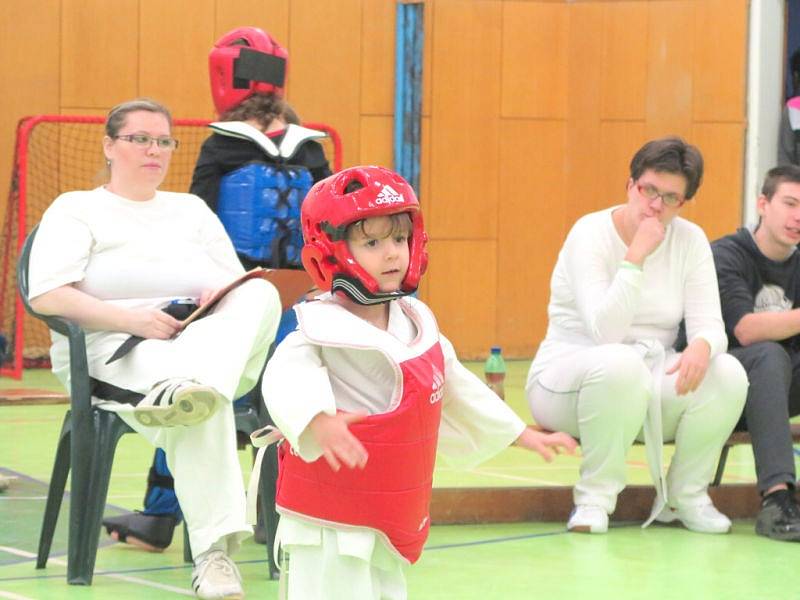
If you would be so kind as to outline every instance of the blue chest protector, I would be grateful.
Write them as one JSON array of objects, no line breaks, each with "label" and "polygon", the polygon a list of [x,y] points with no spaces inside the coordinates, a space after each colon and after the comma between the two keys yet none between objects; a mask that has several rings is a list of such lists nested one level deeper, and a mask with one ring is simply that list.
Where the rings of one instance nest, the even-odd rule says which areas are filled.
[{"label": "blue chest protector", "polygon": [[248,163],[224,176],[221,181],[217,205],[217,212],[238,254],[273,268],[301,267],[300,254],[303,244],[300,220],[300,207],[313,182],[310,171],[304,166],[291,164],[291,160],[301,144],[308,140],[323,137],[324,133],[290,124],[279,146],[255,128],[241,122],[221,122],[210,125],[217,133],[247,139],[259,145],[270,158],[269,162],[256,161]]},{"label": "blue chest protector", "polygon": [[300,253],[303,243],[300,221],[300,209],[302,201],[313,184],[312,176],[306,167],[300,166],[252,162],[222,177],[218,201],[218,215],[232,241],[237,253],[275,268],[301,266]]}]

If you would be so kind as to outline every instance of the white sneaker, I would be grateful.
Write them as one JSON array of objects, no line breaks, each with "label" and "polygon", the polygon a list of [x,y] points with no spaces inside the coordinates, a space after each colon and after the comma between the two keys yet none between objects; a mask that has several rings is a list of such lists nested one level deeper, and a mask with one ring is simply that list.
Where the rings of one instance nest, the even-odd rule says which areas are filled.
[{"label": "white sneaker", "polygon": [[730,531],[732,523],[727,517],[716,509],[711,502],[704,504],[677,508],[665,507],[655,520],[662,523],[680,522],[689,530],[702,533],[726,533]]},{"label": "white sneaker", "polygon": [[573,510],[568,521],[567,527],[568,531],[586,533],[603,533],[607,532],[609,518],[607,512],[601,507],[593,505],[576,505]]},{"label": "white sneaker", "polygon": [[239,571],[234,562],[221,550],[213,550],[204,554],[199,563],[195,565],[193,572],[192,587],[197,597],[206,600],[239,600],[244,598],[244,592]]},{"label": "white sneaker", "polygon": [[158,383],[133,410],[134,417],[144,426],[160,426],[164,427],[197,425],[211,417],[225,398],[213,387],[202,385],[191,379],[170,379]]}]

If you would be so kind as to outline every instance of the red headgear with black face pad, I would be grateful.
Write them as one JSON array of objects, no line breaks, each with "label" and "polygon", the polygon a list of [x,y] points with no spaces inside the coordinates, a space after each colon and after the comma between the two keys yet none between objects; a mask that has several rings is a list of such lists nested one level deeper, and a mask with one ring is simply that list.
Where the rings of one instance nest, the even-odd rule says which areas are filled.
[{"label": "red headgear with black face pad", "polygon": [[209,54],[209,72],[212,97],[217,111],[220,115],[237,106],[248,97],[257,93],[283,95],[289,53],[267,33],[257,27],[241,27],[228,32],[217,41]]},{"label": "red headgear with black face pad", "polygon": [[[427,238],[418,201],[413,189],[401,176],[386,168],[374,166],[363,166],[346,169],[315,184],[304,199],[301,210],[302,227],[305,245],[302,251],[302,263],[320,290],[344,293],[355,302],[364,305],[384,303],[414,292],[427,266],[428,256],[426,250]],[[350,224],[372,217],[385,216],[407,212],[411,219],[412,229],[409,239],[409,265],[400,290],[393,292],[381,292],[377,281],[364,270],[353,257],[347,245],[346,230]],[[363,186],[348,193],[346,189],[353,181]]]}]

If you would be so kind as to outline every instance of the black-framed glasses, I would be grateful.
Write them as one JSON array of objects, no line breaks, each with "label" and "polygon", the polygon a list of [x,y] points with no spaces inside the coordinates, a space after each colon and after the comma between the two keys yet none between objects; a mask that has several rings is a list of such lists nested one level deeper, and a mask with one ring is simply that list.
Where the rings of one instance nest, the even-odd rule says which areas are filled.
[{"label": "black-framed glasses", "polygon": [[654,185],[647,183],[637,183],[636,187],[640,194],[650,200],[661,199],[664,205],[671,207],[679,207],[685,202],[685,198],[680,194],[673,192],[660,192]]},{"label": "black-framed glasses", "polygon": [[169,151],[175,150],[178,146],[178,140],[169,136],[162,136],[154,137],[148,134],[140,133],[134,133],[136,134],[119,135],[114,137],[114,139],[119,139],[130,142],[139,147],[144,148],[149,148],[154,141],[159,149]]}]

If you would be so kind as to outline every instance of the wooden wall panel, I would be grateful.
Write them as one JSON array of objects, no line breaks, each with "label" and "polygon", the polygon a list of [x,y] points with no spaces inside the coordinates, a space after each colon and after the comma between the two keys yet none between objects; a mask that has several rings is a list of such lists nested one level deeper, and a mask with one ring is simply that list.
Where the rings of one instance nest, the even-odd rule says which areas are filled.
[{"label": "wooden wall panel", "polygon": [[497,288],[496,267],[496,246],[493,240],[434,241],[429,244],[430,260],[428,271],[425,297],[435,314],[442,333],[451,340],[461,358],[485,357],[490,346],[501,342],[496,335],[495,308],[495,292]]},{"label": "wooden wall panel", "polygon": [[433,41],[433,62],[431,142],[431,198],[427,215],[429,232],[436,239],[494,239],[496,235],[496,218],[500,89],[499,78],[493,76],[499,65],[501,44],[502,2],[477,0],[469,2],[454,0],[437,0],[434,7],[434,27],[437,34]]},{"label": "wooden wall panel", "polygon": [[648,4],[643,2],[606,4],[604,27],[604,44],[600,102],[602,119],[645,119],[645,97],[648,71],[646,47],[648,35]]},{"label": "wooden wall panel", "polygon": [[598,187],[604,173],[604,165],[600,159],[607,151],[601,144],[599,100],[602,87],[603,73],[603,54],[604,34],[599,24],[603,23],[605,6],[601,4],[578,4],[570,6],[569,37],[569,63],[567,105],[566,162],[564,175],[567,203],[567,220],[570,225],[582,215],[605,206],[606,200],[599,196]]},{"label": "wooden wall panel", "polygon": [[361,0],[293,0],[290,6],[291,82],[288,98],[303,119],[311,121],[322,121],[334,126],[343,138],[345,167],[357,164],[360,153],[359,146],[361,71]]},{"label": "wooden wall panel", "polygon": [[136,96],[139,83],[137,68],[137,57],[141,48],[139,44],[139,0],[122,0],[111,2],[104,0],[63,0],[61,4],[62,26],[62,37],[60,50],[61,76],[60,102],[62,107],[100,107],[111,106]]},{"label": "wooden wall panel", "polygon": [[423,203],[423,210],[427,212],[427,203],[430,198],[431,180],[430,157],[431,153],[430,148],[430,132],[431,128],[430,123],[430,117],[423,117],[421,130],[420,171],[420,178],[419,189],[417,191],[420,202]]},{"label": "wooden wall panel", "polygon": [[502,87],[501,116],[505,117],[564,118],[566,113],[567,53],[568,31],[568,6],[564,4],[524,2],[516,1],[503,3],[502,67],[501,71]]},{"label": "wooden wall panel", "polygon": [[210,118],[214,115],[208,79],[207,55],[214,42],[214,24],[215,0],[173,0],[166,2],[159,0],[140,0],[141,21],[140,48],[138,65],[141,95],[155,98],[167,104],[175,116],[182,117]]},{"label": "wooden wall panel", "polygon": [[357,163],[384,166],[392,169],[393,151],[392,139],[393,125],[393,118],[389,116],[361,116],[360,135],[359,145],[360,153]]},{"label": "wooden wall panel", "polygon": [[362,24],[363,40],[361,55],[361,113],[368,115],[391,115],[394,111],[394,98],[395,22],[396,6],[394,0],[373,0],[363,4]]},{"label": "wooden wall panel", "polygon": [[694,5],[696,13],[694,35],[695,53],[693,63],[693,117],[695,121],[717,121],[740,122],[745,118],[745,91],[747,44],[747,0],[705,0]]},{"label": "wooden wall panel", "polygon": [[213,37],[215,41],[229,31],[236,28],[246,26],[259,27],[268,33],[285,48],[289,49],[289,0],[216,0],[216,6]]},{"label": "wooden wall panel", "polygon": [[649,20],[647,49],[648,65],[647,95],[646,100],[647,136],[652,138],[674,133],[687,138],[690,132],[692,115],[694,39],[692,34],[695,24],[694,1],[679,1],[648,2]]},{"label": "wooden wall panel", "polygon": [[626,186],[629,175],[629,167],[631,159],[635,153],[647,140],[645,136],[645,125],[643,121],[610,121],[601,123],[601,144],[604,149],[603,161],[604,169],[598,188],[598,194],[603,200],[603,207],[626,203]]},{"label": "wooden wall panel", "polygon": [[[421,297],[432,304],[446,334],[452,336],[462,356],[483,356],[492,343],[502,344],[508,356],[530,355],[545,330],[549,275],[567,229],[581,215],[622,201],[630,156],[648,138],[676,132],[701,147],[706,159],[706,179],[697,199],[683,213],[701,224],[712,238],[733,229],[740,219],[744,130],[747,0],[426,0],[425,5],[422,166],[419,194],[431,238],[431,268],[420,288]],[[14,123],[24,113],[102,114],[115,103],[144,93],[171,105],[177,116],[211,117],[212,105],[208,87],[207,55],[215,39],[236,26],[255,25],[268,31],[290,51],[288,98],[304,119],[329,122],[343,135],[345,165],[367,162],[391,164],[394,75],[394,0],[7,0],[0,30],[0,53],[10,57],[0,67],[12,93],[1,98],[0,128],[8,142],[0,151],[0,189],[6,190]]]},{"label": "wooden wall panel", "polygon": [[555,261],[566,232],[566,198],[562,182],[565,153],[565,124],[561,121],[523,120],[503,120],[501,130],[504,142],[501,146],[500,201],[498,219],[500,235],[497,240],[496,339],[508,356],[531,356],[544,336],[547,322],[546,311],[549,298],[549,282]]},{"label": "wooden wall panel", "polygon": [[435,24],[433,18],[433,9],[434,1],[429,1],[424,3],[424,35],[425,35],[423,47],[423,79],[422,102],[422,112],[424,116],[430,116],[431,112],[432,84],[433,79],[432,58],[433,39],[435,32]]},{"label": "wooden wall panel", "polygon": [[[705,172],[703,182],[696,197],[682,209],[682,215],[702,226],[710,240],[732,232],[741,224],[745,128],[743,123],[695,123],[692,130],[691,141],[703,152]],[[755,203],[755,198],[743,198],[744,202]]]},{"label": "wooden wall panel", "polygon": [[0,56],[4,57],[0,70],[6,91],[0,99],[0,170],[0,224],[4,223],[13,162],[17,123],[24,116],[45,113],[58,113],[59,103],[59,78],[60,0],[33,0],[29,2],[15,2],[4,5],[3,17],[0,21]]}]

